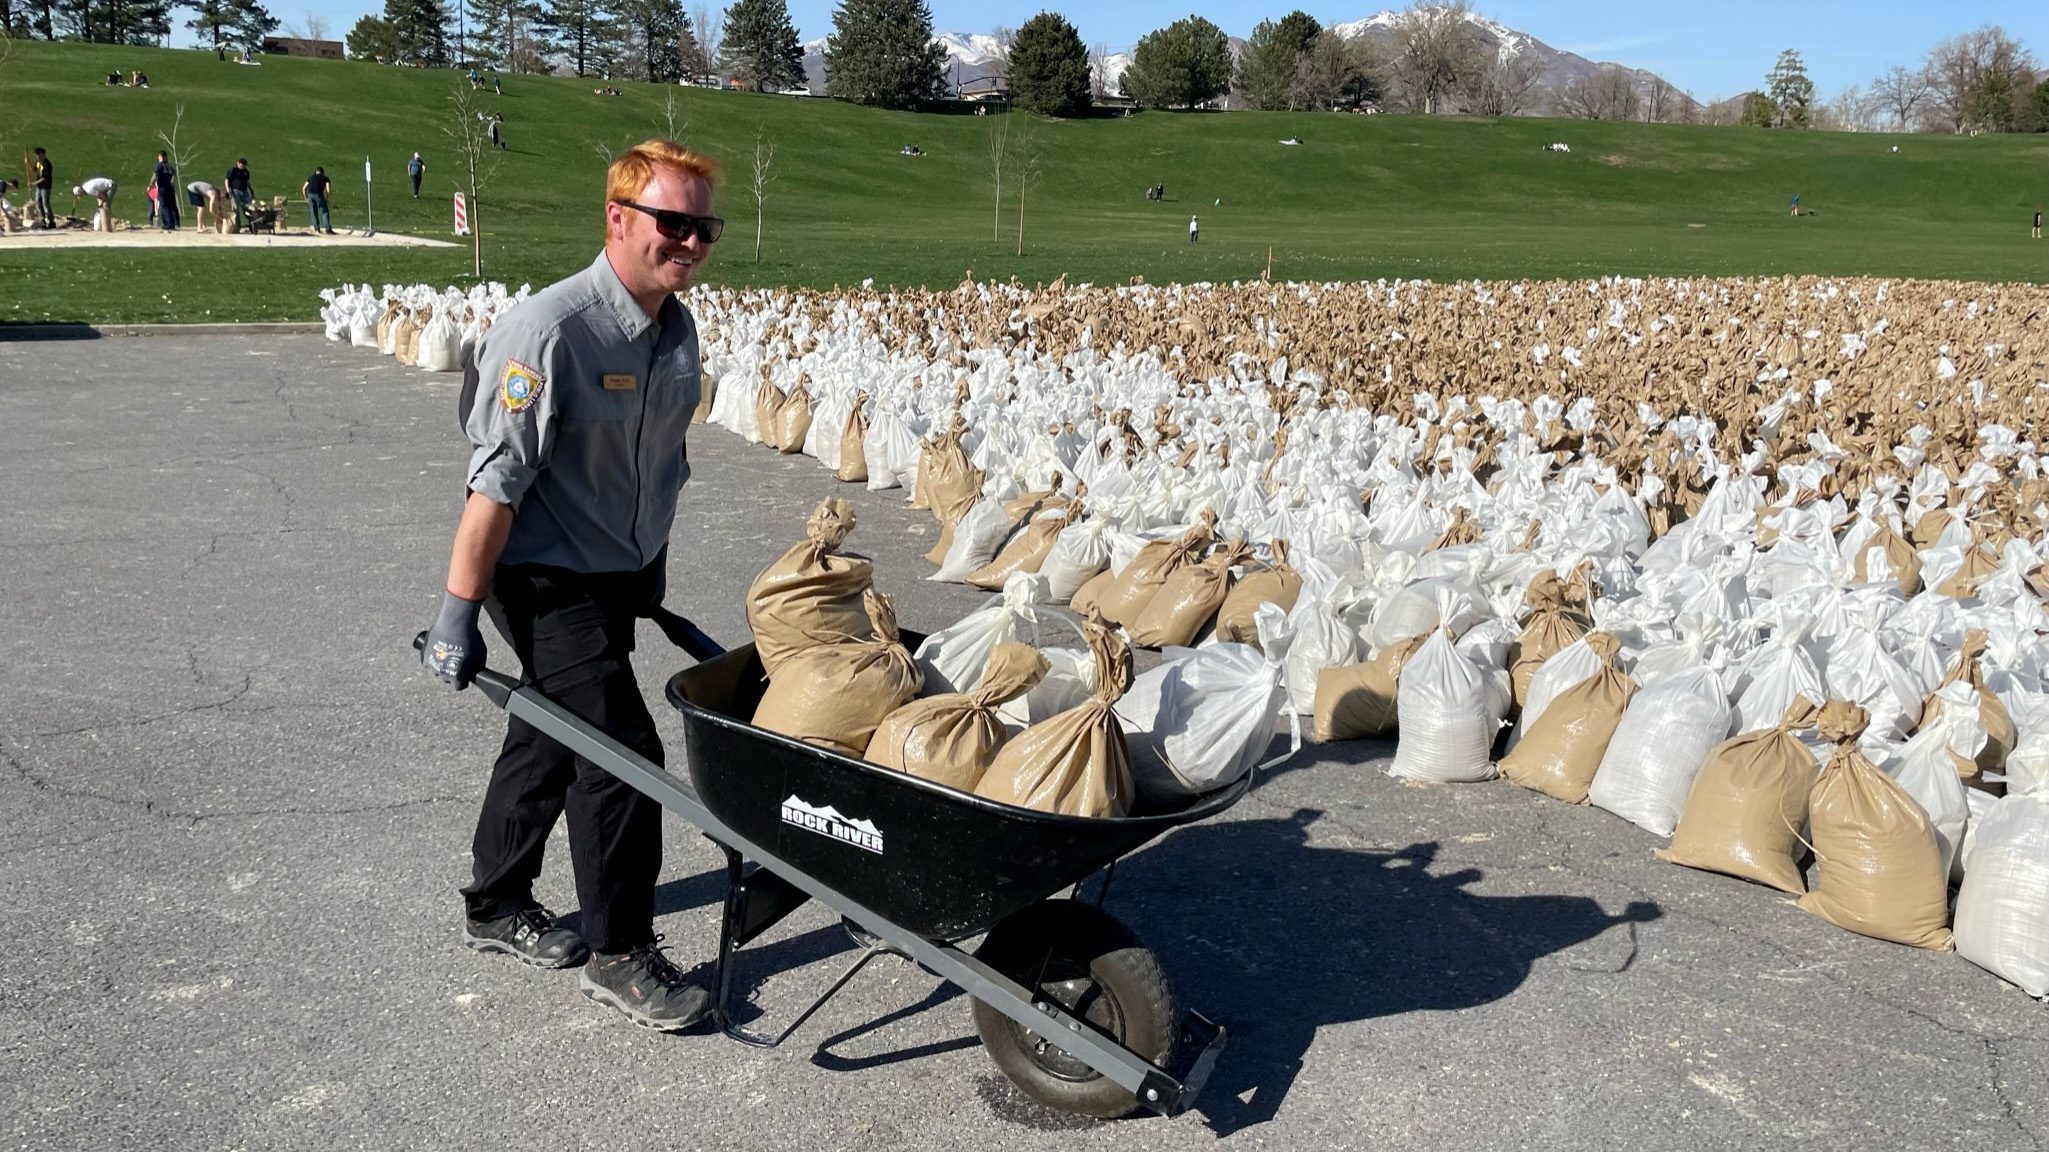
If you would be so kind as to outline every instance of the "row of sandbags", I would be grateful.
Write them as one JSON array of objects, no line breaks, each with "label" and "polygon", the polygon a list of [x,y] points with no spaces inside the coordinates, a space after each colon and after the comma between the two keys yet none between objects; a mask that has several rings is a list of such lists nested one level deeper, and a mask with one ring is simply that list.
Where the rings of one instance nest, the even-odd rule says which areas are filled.
[{"label": "row of sandbags", "polygon": [[491,282],[463,291],[453,287],[437,292],[423,285],[404,288],[386,284],[379,293],[366,284],[323,290],[321,316],[327,338],[391,355],[402,365],[435,372],[459,371],[479,338],[501,314],[530,295],[526,284],[510,294],[502,284]]},{"label": "row of sandbags", "polygon": [[[1727,466],[1715,422],[1637,410],[1670,454],[1658,467],[1619,468],[1597,404],[1419,398],[1413,417],[1299,401],[1318,386],[1304,381],[1282,419],[1265,423],[1288,394],[1244,374],[1201,397],[1169,381],[1149,427],[1135,417],[1162,364],[1081,356],[1051,372],[1014,349],[971,349],[943,368],[883,339],[863,344],[900,379],[865,376],[836,412],[831,349],[844,314],[810,317],[789,355],[757,364],[761,386],[728,405],[723,423],[844,470],[857,443],[873,487],[877,462],[941,523],[940,576],[993,587],[1020,571],[1044,574],[1058,594],[1107,613],[1154,644],[1188,643],[1182,633],[1223,634],[1222,599],[1256,579],[1274,592],[1242,596],[1238,613],[1293,592],[1294,650],[1282,659],[1295,711],[1330,726],[1349,702],[1358,736],[1405,718],[1400,689],[1464,671],[1466,693],[1505,700],[1448,725],[1446,709],[1425,704],[1400,731],[1396,768],[1418,775],[1492,775],[1494,734],[1546,659],[1572,643],[1525,645],[1516,611],[1535,585],[1584,568],[1578,602],[1615,640],[1610,662],[1585,645],[1573,659],[1687,673],[1646,699],[1676,699],[1691,684],[1699,767],[1721,738],[1775,727],[1792,698],[1854,702],[1867,713],[1856,744],[1869,761],[1890,764],[1919,731],[1926,698],[1959,667],[1971,632],[1987,634],[1970,676],[2020,720],[2044,692],[2039,464],[2032,439],[1992,423],[1980,426],[1969,466],[1921,450],[1957,440],[1949,431],[1890,446],[1902,473],[1858,472],[1826,423],[1828,389],[1788,389],[1758,412],[1751,449]],[[1216,411],[1235,401],[1251,434],[1232,436]],[[1335,669],[1365,683],[1319,694]],[[1035,415],[1063,410],[1084,418],[1034,427]],[[906,434],[867,451],[892,418]],[[1506,764],[1539,759],[1540,739]],[[1402,680],[1403,665],[1420,658],[1424,672]],[[892,410],[873,399],[894,390],[902,401]],[[1712,665],[1718,692],[1691,663]]]}]

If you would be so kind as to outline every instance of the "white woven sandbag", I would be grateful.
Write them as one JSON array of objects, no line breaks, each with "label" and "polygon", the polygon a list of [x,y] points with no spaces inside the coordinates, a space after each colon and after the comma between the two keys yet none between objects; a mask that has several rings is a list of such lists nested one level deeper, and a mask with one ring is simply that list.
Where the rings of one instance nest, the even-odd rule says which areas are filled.
[{"label": "white woven sandbag", "polygon": [[[1138,677],[1115,708],[1126,729],[1134,780],[1142,796],[1165,804],[1230,784],[1258,765],[1281,728],[1287,698],[1283,664],[1293,634],[1287,616],[1277,605],[1263,604],[1254,615],[1261,646],[1223,642],[1200,649],[1168,648],[1166,661]],[[1301,747],[1299,720],[1292,722],[1289,756]]]},{"label": "white woven sandbag", "polygon": [[1047,674],[1030,691],[999,706],[998,715],[1009,724],[1026,727],[1078,706],[1092,698],[1097,686],[1094,657],[1086,648],[1041,648],[1049,666]]},{"label": "white woven sandbag", "polygon": [[867,489],[878,491],[900,486],[910,490],[914,485],[917,471],[918,447],[916,438],[901,418],[878,402],[868,429],[863,438],[863,454],[868,473]]},{"label": "white woven sandbag", "polygon": [[1363,638],[1373,651],[1395,646],[1440,627],[1449,626],[1455,634],[1461,634],[1488,615],[1486,598],[1469,583],[1449,576],[1415,581],[1395,590],[1379,602]]},{"label": "white woven sandbag", "polygon": [[420,334],[416,366],[425,371],[436,372],[456,371],[461,367],[460,336],[458,328],[445,310],[438,310]]},{"label": "white woven sandbag", "polygon": [[2030,694],[2016,701],[2021,706],[2010,708],[2010,715],[2017,729],[2018,739],[2005,764],[2008,792],[2049,794],[2049,695]]},{"label": "white woven sandbag", "polygon": [[352,347],[377,349],[378,345],[376,329],[376,313],[368,309],[358,310],[350,320],[349,329],[349,340]]},{"label": "white woven sandbag", "polygon": [[1506,747],[1512,749],[1543,714],[1555,698],[1603,670],[1600,657],[1583,637],[1545,659],[1532,677],[1522,710]]},{"label": "white woven sandbag", "polygon": [[991,651],[999,644],[1015,642],[1037,647],[1073,643],[1082,637],[1080,617],[1048,603],[1046,581],[1040,574],[1014,573],[1005,583],[1003,590],[982,607],[925,638],[913,656],[924,678],[923,695],[972,692],[979,687]]},{"label": "white woven sandbag", "polygon": [[1040,574],[1047,578],[1050,598],[1057,603],[1067,603],[1086,581],[1104,570],[1110,564],[1111,550],[1108,521],[1096,516],[1090,516],[1070,524],[1060,532],[1040,567]]},{"label": "white woven sandbag", "polygon": [[1820,674],[1803,644],[1813,623],[1810,617],[1788,613],[1767,643],[1754,650],[1738,672],[1735,685],[1735,732],[1739,734],[1776,726],[1796,695],[1818,703],[1828,699]]},{"label": "white woven sandbag", "polygon": [[1496,774],[1490,754],[1507,702],[1489,686],[1487,675],[1458,652],[1447,630],[1441,629],[1431,635],[1403,669],[1398,681],[1397,700],[1398,744],[1388,773],[1396,777],[1439,782],[1469,782],[1490,779]]},{"label": "white woven sandbag", "polygon": [[1912,731],[1920,716],[1922,703],[1933,682],[1925,683],[1886,652],[1875,629],[1858,628],[1835,635],[1828,640],[1823,674],[1824,686],[1830,698],[1848,700],[1865,708],[1870,719],[1866,735],[1881,740],[1899,740]]},{"label": "white woven sandbag", "polygon": [[1363,655],[1355,629],[1346,621],[1346,611],[1352,604],[1357,585],[1341,579],[1320,561],[1308,560],[1300,568],[1304,585],[1288,618],[1295,635],[1284,665],[1291,710],[1298,715],[1313,715],[1317,676],[1325,668],[1353,664]]},{"label": "white woven sandbag", "polygon": [[1964,958],[2023,988],[2030,996],[2049,997],[2049,794],[2010,795],[1995,803],[1976,829],[1955,907],[1954,928],[1956,950]]},{"label": "white woven sandbag", "polygon": [[1014,526],[1001,500],[993,496],[984,496],[962,514],[954,526],[951,543],[937,571],[925,578],[931,581],[958,583],[994,559]]},{"label": "white woven sandbag", "polygon": [[1728,737],[1733,715],[1721,677],[1713,668],[1698,664],[1691,668],[1666,672],[1632,697],[1607,747],[1589,791],[1588,801],[1662,838],[1671,836],[1683,811],[1695,776],[1713,749]]},{"label": "white woven sandbag", "polygon": [[1920,804],[1934,828],[1946,876],[1955,876],[1962,865],[1957,853],[1965,834],[1969,813],[1965,788],[1955,768],[1955,758],[1968,762],[1977,756],[1987,737],[1980,720],[1978,691],[1967,682],[1946,685],[1934,694],[1942,703],[1942,714],[1898,747],[1878,765]]}]

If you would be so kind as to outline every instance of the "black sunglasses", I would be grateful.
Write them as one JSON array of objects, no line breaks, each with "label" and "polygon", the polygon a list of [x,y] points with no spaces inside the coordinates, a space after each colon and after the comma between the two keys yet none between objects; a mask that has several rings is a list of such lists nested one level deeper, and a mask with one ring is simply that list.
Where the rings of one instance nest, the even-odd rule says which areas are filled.
[{"label": "black sunglasses", "polygon": [[722,234],[725,223],[723,219],[713,216],[699,216],[679,211],[656,209],[632,201],[618,200],[614,203],[642,212],[653,218],[656,229],[663,236],[673,240],[680,240],[693,231],[700,242],[708,245],[716,242]]}]

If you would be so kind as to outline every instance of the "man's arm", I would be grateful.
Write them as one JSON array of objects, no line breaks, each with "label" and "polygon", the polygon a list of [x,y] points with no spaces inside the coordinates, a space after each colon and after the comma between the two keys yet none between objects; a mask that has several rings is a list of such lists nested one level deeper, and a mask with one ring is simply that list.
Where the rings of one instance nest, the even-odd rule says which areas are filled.
[{"label": "man's arm", "polygon": [[471,492],[456,531],[445,591],[464,600],[481,601],[489,594],[492,573],[507,541],[514,516],[514,509],[478,492]]}]

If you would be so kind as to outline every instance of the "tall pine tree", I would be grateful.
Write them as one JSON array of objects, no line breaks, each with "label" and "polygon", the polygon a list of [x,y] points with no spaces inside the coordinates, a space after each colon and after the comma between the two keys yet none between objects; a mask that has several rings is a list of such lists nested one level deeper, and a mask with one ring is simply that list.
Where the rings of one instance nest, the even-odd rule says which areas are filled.
[{"label": "tall pine tree", "polygon": [[1149,107],[1179,107],[1193,108],[1227,91],[1233,74],[1227,37],[1219,27],[1200,16],[1191,16],[1140,38],[1120,85],[1124,94]]},{"label": "tall pine tree", "polygon": [[827,44],[828,93],[836,98],[891,109],[910,110],[945,96],[945,49],[932,41],[930,11],[922,0],[843,0],[834,17],[835,29]]},{"label": "tall pine tree", "polygon": [[1021,108],[1038,114],[1071,118],[1086,115],[1092,104],[1092,87],[1088,52],[1075,28],[1061,15],[1042,12],[1024,23],[1017,31],[1009,55],[1009,90],[1012,101]]},{"label": "tall pine tree", "polygon": [[618,18],[626,37],[626,54],[635,78],[654,83],[672,83],[684,76],[686,63],[685,49],[695,53],[695,40],[680,0],[623,0],[618,6]]},{"label": "tall pine tree", "polygon": [[784,0],[739,0],[725,11],[723,40],[720,55],[722,67],[745,87],[758,91],[782,90],[805,84],[802,50]]},{"label": "tall pine tree", "polygon": [[598,45],[614,33],[601,0],[550,0],[542,10],[537,25],[552,42],[555,54],[579,77],[595,73],[594,60],[599,54]]}]

